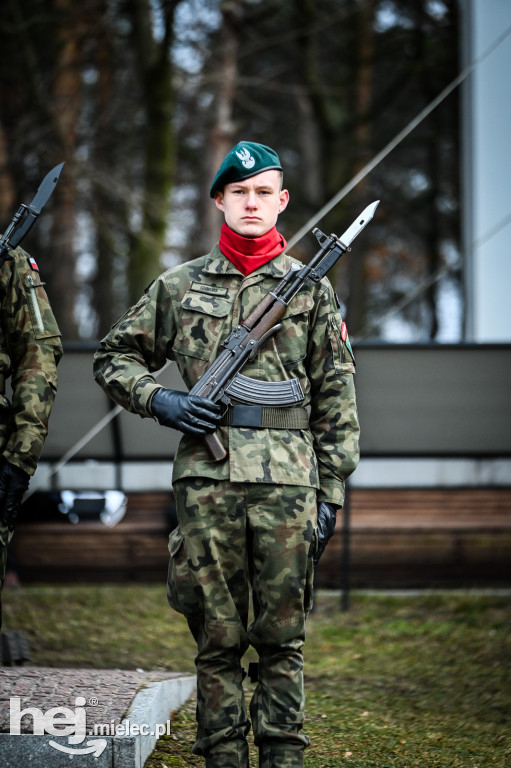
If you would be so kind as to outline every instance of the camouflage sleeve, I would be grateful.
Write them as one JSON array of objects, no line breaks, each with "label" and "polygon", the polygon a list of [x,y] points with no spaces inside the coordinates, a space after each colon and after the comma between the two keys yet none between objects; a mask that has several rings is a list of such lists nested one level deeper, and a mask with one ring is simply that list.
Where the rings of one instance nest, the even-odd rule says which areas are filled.
[{"label": "camouflage sleeve", "polygon": [[311,403],[310,424],[319,469],[320,485],[318,500],[330,502],[341,507],[344,500],[344,482],[357,466],[359,458],[359,426],[355,394],[354,377],[355,367],[350,345],[343,340],[342,321],[330,283],[324,280],[323,290],[315,309],[314,320],[308,348],[309,376],[311,384]]},{"label": "camouflage sleeve", "polygon": [[35,471],[47,433],[49,418],[57,388],[57,367],[62,355],[61,335],[51,308],[35,261],[19,247],[3,265],[0,272],[2,299],[2,332],[4,336],[3,348],[8,360],[7,372],[11,371],[12,403],[3,395],[2,422],[3,454],[8,461],[32,475]]},{"label": "camouflage sleeve", "polygon": [[151,374],[164,366],[167,359],[167,344],[171,336],[172,312],[166,312],[165,322],[161,324],[160,320],[165,291],[165,283],[160,277],[147,291],[136,304],[127,311],[114,325],[107,336],[102,340],[94,358],[94,379],[102,387],[112,400],[126,409],[143,417],[152,417],[149,408],[151,397],[160,386]]}]

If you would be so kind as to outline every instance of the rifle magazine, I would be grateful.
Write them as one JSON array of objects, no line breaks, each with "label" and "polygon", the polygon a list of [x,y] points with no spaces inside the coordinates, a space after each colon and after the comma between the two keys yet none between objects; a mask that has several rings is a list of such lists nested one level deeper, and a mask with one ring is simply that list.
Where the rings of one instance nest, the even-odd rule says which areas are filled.
[{"label": "rifle magazine", "polygon": [[257,404],[267,406],[283,407],[295,404],[304,400],[304,394],[298,378],[277,382],[269,382],[257,380],[238,373],[226,389],[226,393],[238,402],[250,405]]}]

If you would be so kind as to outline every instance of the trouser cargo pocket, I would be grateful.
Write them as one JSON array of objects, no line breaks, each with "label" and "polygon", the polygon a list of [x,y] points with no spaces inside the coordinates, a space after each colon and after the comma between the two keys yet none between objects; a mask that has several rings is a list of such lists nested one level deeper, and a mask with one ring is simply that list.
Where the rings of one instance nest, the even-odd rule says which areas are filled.
[{"label": "trouser cargo pocket", "polygon": [[197,592],[195,591],[188,563],[184,536],[179,527],[170,532],[168,548],[170,554],[167,583],[167,598],[170,605],[173,609],[189,617],[201,610],[201,602]]}]

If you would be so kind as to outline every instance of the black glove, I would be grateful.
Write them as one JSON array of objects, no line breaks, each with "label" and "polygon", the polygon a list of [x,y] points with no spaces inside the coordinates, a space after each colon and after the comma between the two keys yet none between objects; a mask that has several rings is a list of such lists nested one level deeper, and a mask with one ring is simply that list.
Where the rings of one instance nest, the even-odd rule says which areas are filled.
[{"label": "black glove", "polygon": [[334,533],[336,521],[337,508],[328,502],[320,501],[318,507],[317,531],[318,539],[318,546],[316,554],[314,558],[314,564],[317,565],[324,551],[329,540]]},{"label": "black glove", "polygon": [[28,488],[30,477],[25,471],[18,467],[9,463],[3,456],[0,460],[0,507],[2,524],[7,527],[12,531],[14,527],[21,505],[24,494]]},{"label": "black glove", "polygon": [[214,432],[222,416],[221,406],[201,397],[188,395],[187,393],[161,388],[155,392],[150,402],[150,410],[162,426],[172,427],[185,433],[200,437],[208,433]]}]

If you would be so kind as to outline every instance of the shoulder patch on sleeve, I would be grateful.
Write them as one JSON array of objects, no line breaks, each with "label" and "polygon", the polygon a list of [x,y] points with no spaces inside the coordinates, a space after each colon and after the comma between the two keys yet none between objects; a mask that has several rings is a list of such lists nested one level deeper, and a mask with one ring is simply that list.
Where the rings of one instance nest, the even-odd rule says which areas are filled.
[{"label": "shoulder patch on sleeve", "polygon": [[33,257],[28,254],[27,255],[27,260],[30,268],[33,270],[38,272],[39,270],[37,263]]},{"label": "shoulder patch on sleeve", "polygon": [[343,342],[344,342],[346,348],[351,356],[352,359],[354,364],[356,364],[355,358],[348,334],[347,329],[344,323],[343,324],[344,328],[341,332],[341,336],[345,333],[345,338],[343,338]]}]

